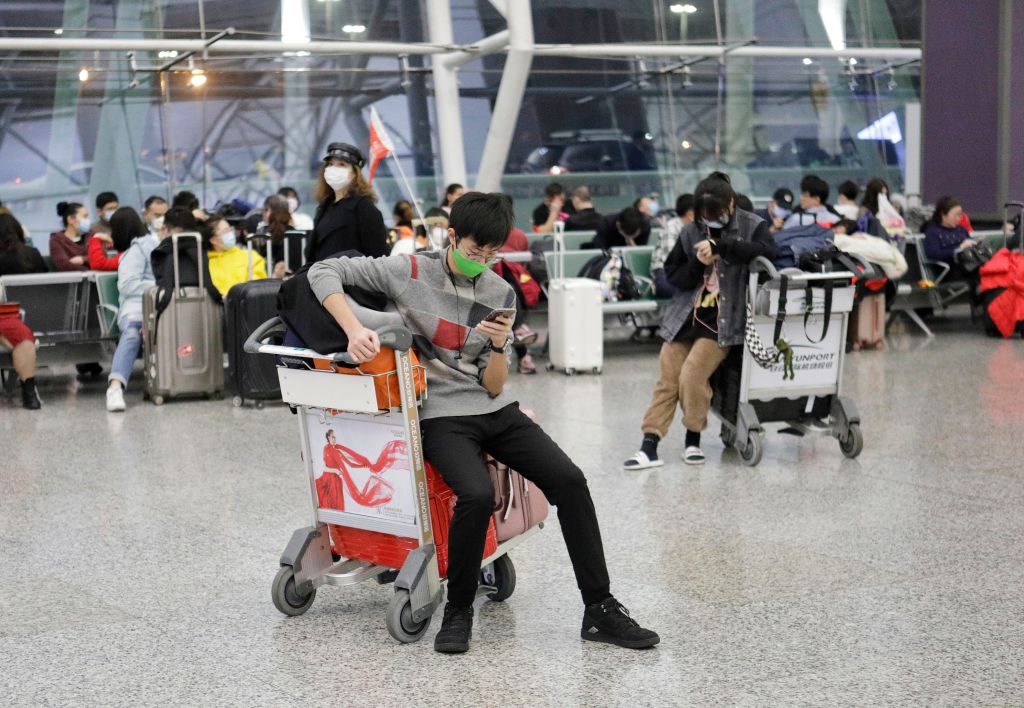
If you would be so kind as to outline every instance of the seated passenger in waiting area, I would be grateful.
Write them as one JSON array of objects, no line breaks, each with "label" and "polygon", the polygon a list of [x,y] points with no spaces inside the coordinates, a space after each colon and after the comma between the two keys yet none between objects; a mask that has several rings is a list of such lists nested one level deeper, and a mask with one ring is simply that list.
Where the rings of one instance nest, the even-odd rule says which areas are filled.
[{"label": "seated passenger in waiting area", "polygon": [[966,228],[960,224],[963,212],[961,202],[952,196],[944,196],[938,200],[932,217],[925,227],[924,247],[927,257],[931,260],[956,266],[955,257],[957,253],[975,243]]},{"label": "seated passenger in waiting area", "polygon": [[842,217],[834,208],[827,203],[830,190],[828,183],[814,175],[808,175],[801,180],[800,189],[800,206],[784,221],[784,228],[817,223],[826,226],[830,226]]},{"label": "seated passenger in waiting area", "polygon": [[142,343],[142,298],[145,291],[156,284],[151,258],[152,253],[162,239],[168,235],[168,223],[176,211],[192,217],[189,211],[180,207],[169,211],[160,231],[160,238],[152,235],[146,225],[134,210],[118,210],[112,221],[112,236],[116,243],[129,243],[118,267],[119,306],[117,320],[120,336],[112,361],[106,397],[106,407],[109,412],[120,412],[125,410],[124,393]]},{"label": "seated passenger in waiting area", "polygon": [[[15,304],[0,305],[0,351],[10,352],[14,369],[22,383],[22,402],[25,409],[36,410],[42,406],[37,390],[35,380],[36,364],[36,339],[30,328],[22,321]],[[9,214],[0,214],[0,275],[24,274],[47,271],[46,265],[38,251],[26,245],[24,231],[15,217]]]},{"label": "seated passenger in waiting area", "polygon": [[249,274],[250,254],[252,261],[252,280],[267,278],[264,258],[254,250],[243,249],[237,246],[235,229],[224,218],[214,215],[208,221],[204,227],[204,243],[207,249],[210,280],[221,295],[225,296],[233,286],[250,280]]},{"label": "seated passenger in waiting area", "polygon": [[89,242],[89,262],[91,270],[106,271],[117,271],[120,260],[130,246],[133,239],[139,235],[136,231],[137,225],[142,219],[132,207],[119,207],[110,217],[108,223],[110,230],[106,232],[97,232]]}]

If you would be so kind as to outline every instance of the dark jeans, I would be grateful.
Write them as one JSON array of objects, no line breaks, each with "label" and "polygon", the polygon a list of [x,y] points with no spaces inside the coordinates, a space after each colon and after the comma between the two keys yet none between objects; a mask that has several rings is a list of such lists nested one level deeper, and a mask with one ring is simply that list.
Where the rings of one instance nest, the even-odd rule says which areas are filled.
[{"label": "dark jeans", "polygon": [[511,404],[496,412],[480,415],[437,418],[422,421],[424,454],[458,497],[449,533],[448,601],[455,606],[469,606],[473,602],[478,584],[488,522],[493,512],[494,492],[490,477],[481,457],[483,450],[536,484],[558,511],[560,525],[584,603],[591,604],[608,598],[610,585],[596,513],[584,474],[545,432],[519,409],[518,404]]},{"label": "dark jeans", "polygon": [[668,279],[667,275],[662,268],[652,272],[655,288],[655,294],[658,299],[672,299],[679,291]]}]

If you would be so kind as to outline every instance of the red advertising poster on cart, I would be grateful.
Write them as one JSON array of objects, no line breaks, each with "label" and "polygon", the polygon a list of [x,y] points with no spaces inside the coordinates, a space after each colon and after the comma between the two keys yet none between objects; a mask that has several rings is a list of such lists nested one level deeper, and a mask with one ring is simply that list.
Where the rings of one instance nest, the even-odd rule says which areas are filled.
[{"label": "red advertising poster on cart", "polygon": [[398,523],[416,525],[416,510],[412,471],[404,427],[387,419],[369,419],[364,416],[344,415],[330,416],[311,410],[307,414],[310,447],[309,454],[313,464],[320,507]]}]

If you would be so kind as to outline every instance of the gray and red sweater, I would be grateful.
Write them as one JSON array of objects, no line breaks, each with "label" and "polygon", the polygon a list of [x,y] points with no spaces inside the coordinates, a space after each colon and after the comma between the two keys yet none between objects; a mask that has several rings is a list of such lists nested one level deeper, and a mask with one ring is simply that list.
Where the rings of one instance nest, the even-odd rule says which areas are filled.
[{"label": "gray and red sweater", "polygon": [[[321,303],[332,294],[344,292],[344,286],[352,285],[383,294],[395,303],[406,325],[417,339],[417,346],[424,356],[430,393],[419,415],[423,419],[484,414],[497,411],[514,401],[506,392],[493,398],[480,382],[490,358],[491,339],[474,329],[493,309],[516,307],[516,297],[510,286],[491,269],[472,279],[448,268],[446,251],[379,258],[340,258],[324,260],[313,265],[308,272],[309,285]],[[506,344],[506,366],[509,351]]]}]

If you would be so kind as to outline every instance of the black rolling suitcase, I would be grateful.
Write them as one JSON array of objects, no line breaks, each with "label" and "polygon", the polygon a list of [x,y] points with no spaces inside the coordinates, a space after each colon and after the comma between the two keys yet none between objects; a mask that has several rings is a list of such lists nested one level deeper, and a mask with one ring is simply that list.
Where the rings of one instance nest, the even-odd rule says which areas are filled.
[{"label": "black rolling suitcase", "polygon": [[248,401],[255,401],[257,407],[261,407],[264,400],[280,399],[280,386],[274,358],[245,353],[242,348],[248,336],[267,320],[277,316],[277,297],[282,281],[277,279],[265,279],[238,284],[232,287],[225,300],[226,327],[226,348],[228,352],[228,388],[233,392],[233,404],[237,407]]}]

